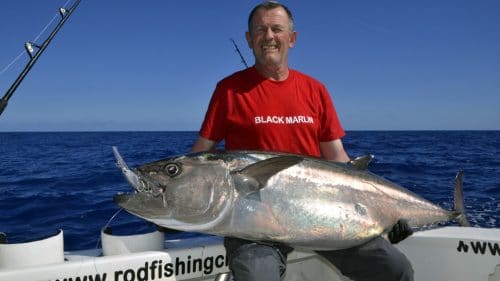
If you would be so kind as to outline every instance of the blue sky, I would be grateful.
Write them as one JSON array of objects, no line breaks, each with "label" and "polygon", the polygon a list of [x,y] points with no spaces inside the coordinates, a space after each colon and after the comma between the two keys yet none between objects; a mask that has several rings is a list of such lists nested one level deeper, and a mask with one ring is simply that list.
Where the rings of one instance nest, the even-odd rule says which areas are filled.
[{"label": "blue sky", "polygon": [[[17,90],[0,119],[0,131],[198,130],[216,82],[225,76],[244,68],[230,41],[235,39],[248,63],[253,63],[253,56],[244,39],[248,13],[258,1],[179,1],[83,0],[79,6]],[[449,0],[312,1],[284,1],[294,14],[298,40],[290,55],[290,66],[315,77],[323,82],[330,91],[345,130],[500,129],[500,1],[492,0],[467,1]],[[67,0],[2,0],[0,6],[0,72],[22,52],[24,41],[33,40]],[[27,62],[27,54],[0,75],[0,96],[4,94]],[[38,43],[48,35],[48,30]]]}]

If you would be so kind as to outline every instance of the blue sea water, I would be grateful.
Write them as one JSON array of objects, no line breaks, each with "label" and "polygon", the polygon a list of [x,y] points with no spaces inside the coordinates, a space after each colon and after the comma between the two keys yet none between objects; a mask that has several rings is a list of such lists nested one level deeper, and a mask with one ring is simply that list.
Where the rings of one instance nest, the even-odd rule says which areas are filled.
[{"label": "blue sea water", "polygon": [[[10,243],[25,242],[56,233],[58,229],[63,229],[65,236],[65,250],[77,250],[99,247],[100,230],[119,209],[112,199],[117,192],[129,192],[131,188],[116,167],[111,146],[117,146],[128,164],[132,167],[189,151],[197,135],[196,132],[62,132],[51,133],[23,132],[19,133],[0,133],[0,232],[5,232]],[[464,170],[464,196],[469,219],[475,226],[500,228],[500,131],[352,131],[347,134],[344,143],[350,157],[374,153],[375,157],[369,168],[372,172],[389,179],[448,209],[452,207],[454,178],[458,170]],[[110,223],[115,233],[132,234],[150,230],[153,226],[123,211],[119,213]]]}]

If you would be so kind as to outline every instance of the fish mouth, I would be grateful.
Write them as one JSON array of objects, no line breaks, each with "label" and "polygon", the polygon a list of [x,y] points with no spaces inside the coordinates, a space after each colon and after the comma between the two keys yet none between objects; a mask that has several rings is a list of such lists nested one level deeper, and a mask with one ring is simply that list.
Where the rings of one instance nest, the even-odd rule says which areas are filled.
[{"label": "fish mouth", "polygon": [[167,207],[164,200],[161,196],[154,196],[148,193],[120,193],[114,196],[114,202],[118,205],[134,215],[144,218],[148,220],[161,217],[168,216],[171,212]]},{"label": "fish mouth", "polygon": [[163,194],[162,189],[154,188],[147,178],[143,177],[139,171],[130,169],[123,159],[115,146],[113,146],[113,152],[117,162],[117,166],[121,171],[126,179],[133,188],[135,192],[131,193],[120,193],[114,196],[114,202],[118,205],[134,215],[141,217],[147,220],[170,215],[171,214],[164,196],[160,196]]},{"label": "fish mouth", "polygon": [[125,205],[130,199],[132,196],[132,194],[124,193],[119,193],[113,197],[115,203],[121,206]]},{"label": "fish mouth", "polygon": [[130,169],[126,163],[123,159],[118,150],[117,147],[113,146],[113,152],[117,161],[116,164],[130,185],[133,187],[134,191],[139,193],[144,192],[150,193],[156,196],[160,196],[164,192],[166,187],[156,183],[146,175],[142,174],[138,169]]}]

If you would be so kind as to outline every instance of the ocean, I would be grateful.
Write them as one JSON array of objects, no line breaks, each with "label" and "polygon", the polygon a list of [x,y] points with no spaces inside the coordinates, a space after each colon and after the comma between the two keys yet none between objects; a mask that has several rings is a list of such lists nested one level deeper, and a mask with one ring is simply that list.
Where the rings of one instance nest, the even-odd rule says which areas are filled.
[{"label": "ocean", "polygon": [[[99,240],[101,228],[109,225],[116,234],[135,234],[152,230],[154,226],[119,209],[112,197],[119,192],[130,192],[131,188],[116,167],[111,146],[117,146],[128,165],[132,167],[163,158],[188,152],[197,136],[195,132],[14,132],[0,134],[0,232],[6,233],[9,243],[18,243],[30,241],[54,234],[60,229],[64,230],[65,251],[78,250],[100,247]],[[500,131],[350,131],[344,139],[346,149],[351,157],[369,154],[376,155],[368,170],[401,185],[449,210],[453,205],[453,193],[454,177],[459,170],[464,170],[464,196],[469,219],[475,227],[500,228]],[[168,233],[166,237],[199,235],[192,233]]]}]

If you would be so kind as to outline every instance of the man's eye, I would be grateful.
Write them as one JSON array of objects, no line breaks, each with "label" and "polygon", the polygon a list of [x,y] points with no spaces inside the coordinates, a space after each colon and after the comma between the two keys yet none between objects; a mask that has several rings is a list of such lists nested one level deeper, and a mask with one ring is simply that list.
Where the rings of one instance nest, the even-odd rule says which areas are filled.
[{"label": "man's eye", "polygon": [[264,28],[256,28],[255,31],[257,33],[265,33],[266,29]]}]

